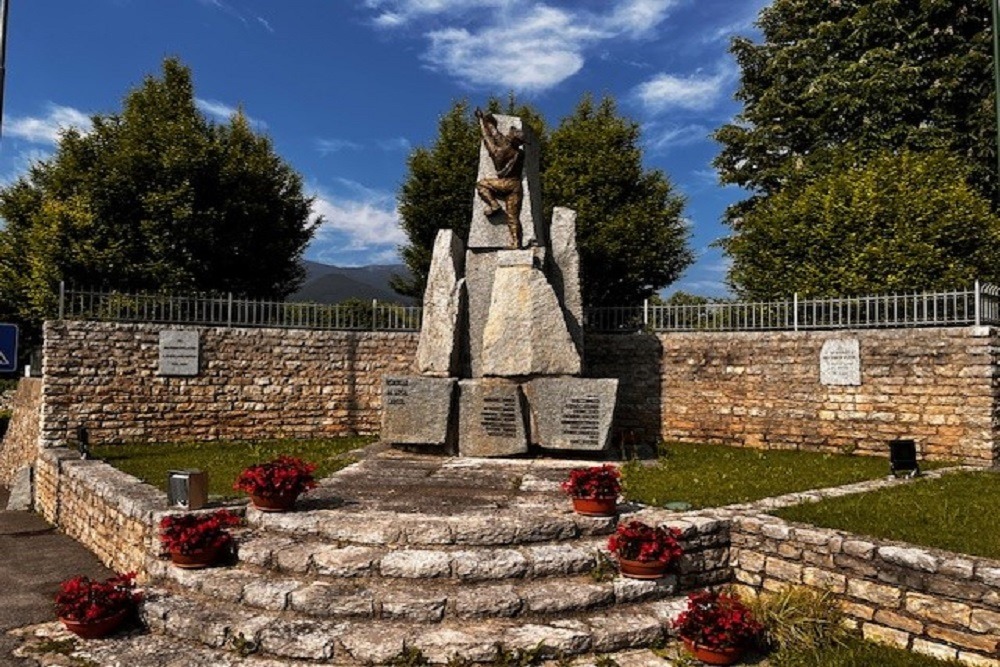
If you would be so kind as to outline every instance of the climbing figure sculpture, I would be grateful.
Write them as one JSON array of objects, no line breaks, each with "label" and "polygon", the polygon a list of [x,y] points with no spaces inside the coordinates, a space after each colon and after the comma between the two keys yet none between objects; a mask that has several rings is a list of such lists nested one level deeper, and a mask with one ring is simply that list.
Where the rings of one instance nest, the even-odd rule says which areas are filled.
[{"label": "climbing figure sculpture", "polygon": [[489,217],[504,209],[508,228],[511,236],[511,247],[516,249],[521,247],[522,230],[520,220],[520,215],[523,199],[522,173],[524,162],[524,139],[521,130],[512,127],[505,136],[498,130],[496,118],[491,114],[484,114],[478,107],[474,113],[479,123],[484,143],[496,170],[497,177],[479,180],[477,184],[477,192],[486,205],[485,214]]}]

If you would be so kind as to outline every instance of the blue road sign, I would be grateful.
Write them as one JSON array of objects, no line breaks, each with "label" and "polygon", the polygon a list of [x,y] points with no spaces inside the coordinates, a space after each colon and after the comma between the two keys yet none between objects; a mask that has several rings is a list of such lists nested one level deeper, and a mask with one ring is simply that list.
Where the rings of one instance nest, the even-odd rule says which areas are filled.
[{"label": "blue road sign", "polygon": [[0,372],[12,372],[17,370],[18,326],[13,324],[0,324]]}]

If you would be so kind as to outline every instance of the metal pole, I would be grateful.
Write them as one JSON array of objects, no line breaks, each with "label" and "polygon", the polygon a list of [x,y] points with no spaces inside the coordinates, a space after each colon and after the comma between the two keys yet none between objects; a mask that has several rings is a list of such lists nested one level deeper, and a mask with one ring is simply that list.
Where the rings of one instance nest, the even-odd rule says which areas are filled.
[{"label": "metal pole", "polygon": [[2,137],[2,121],[4,102],[5,75],[6,63],[7,31],[8,23],[8,14],[9,0],[0,0],[0,137]]},{"label": "metal pole", "polygon": [[978,327],[981,325],[981,286],[979,280],[975,280],[975,326]]},{"label": "metal pole", "polygon": [[643,327],[644,329],[648,328],[649,324],[649,298],[644,299],[643,306]]},{"label": "metal pole", "polygon": [[793,294],[793,330],[797,332],[798,330],[798,297],[797,292]]},{"label": "metal pole", "polygon": [[228,292],[228,297],[227,320],[227,328],[232,328],[233,296],[232,292]]},{"label": "metal pole", "polygon": [[995,86],[994,90],[995,110],[995,115],[997,123],[997,170],[998,186],[1000,186],[1000,33],[998,33],[998,0],[990,0],[991,10],[991,22],[993,37],[993,57]]},{"label": "metal pole", "polygon": [[377,299],[372,299],[372,331],[377,330],[377,303],[378,305]]},{"label": "metal pole", "polygon": [[65,282],[60,280],[59,287],[59,319],[60,321],[64,319],[65,307]]}]

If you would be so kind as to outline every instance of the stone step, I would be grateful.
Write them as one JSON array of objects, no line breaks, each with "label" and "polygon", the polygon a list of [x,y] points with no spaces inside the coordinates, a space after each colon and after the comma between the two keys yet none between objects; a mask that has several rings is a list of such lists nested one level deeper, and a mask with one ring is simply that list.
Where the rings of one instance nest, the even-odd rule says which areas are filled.
[{"label": "stone step", "polygon": [[476,547],[444,545],[433,548],[410,547],[366,546],[325,542],[317,538],[257,532],[244,534],[238,537],[238,557],[241,562],[283,573],[338,578],[354,578],[377,577],[411,579],[436,579],[449,578],[467,581],[507,579],[525,579],[580,574],[592,571],[599,565],[599,553],[606,554],[607,540],[603,537],[505,547]]},{"label": "stone step", "polygon": [[276,532],[315,536],[347,545],[468,546],[487,546],[514,545],[571,540],[588,536],[607,535],[613,532],[618,521],[616,517],[600,518],[586,517],[573,513],[567,502],[559,505],[522,506],[472,511],[449,515],[370,510],[359,511],[348,506],[332,509],[315,509],[286,513],[262,512],[252,507],[247,508],[246,519],[250,527]]},{"label": "stone step", "polygon": [[512,580],[504,582],[469,582],[453,579],[423,580],[416,586],[412,580],[385,578],[326,580],[303,576],[295,578],[247,567],[186,570],[158,561],[149,568],[157,579],[173,591],[186,594],[196,593],[214,600],[277,612],[288,611],[324,619],[363,618],[437,623],[452,618],[522,617],[575,613],[673,596],[678,593],[678,577],[670,576],[657,580],[643,581],[619,577],[600,582],[589,576],[551,577],[539,580]]},{"label": "stone step", "polygon": [[676,597],[590,613],[567,616],[558,620],[528,622],[503,618],[448,620],[429,628],[426,624],[403,621],[341,620],[335,621],[304,618],[287,612],[279,613],[243,608],[217,601],[202,601],[188,596],[179,598],[161,589],[149,591],[142,612],[144,621],[153,632],[219,649],[250,652],[262,657],[356,665],[386,663],[409,649],[419,650],[431,663],[443,664],[457,656],[471,662],[492,662],[497,656],[497,649],[531,651],[549,658],[564,658],[591,653],[606,653],[648,647],[662,642],[670,622],[685,607],[685,599]]}]

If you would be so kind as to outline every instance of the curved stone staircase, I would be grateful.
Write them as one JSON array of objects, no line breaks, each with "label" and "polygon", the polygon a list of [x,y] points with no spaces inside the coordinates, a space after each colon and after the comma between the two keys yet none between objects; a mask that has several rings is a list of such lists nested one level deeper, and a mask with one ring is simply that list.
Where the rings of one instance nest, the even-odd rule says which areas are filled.
[{"label": "curved stone staircase", "polygon": [[153,581],[143,614],[151,631],[213,649],[291,662],[354,665],[386,663],[414,649],[434,663],[493,661],[499,650],[530,652],[552,658],[606,654],[662,643],[670,621],[684,605],[680,588],[719,582],[727,577],[728,538],[720,521],[627,507],[624,517],[640,516],[648,522],[668,523],[683,529],[687,551],[680,574],[649,582],[618,577],[604,547],[616,521],[573,515],[557,484],[578,461],[496,461],[403,456],[390,452],[355,465],[325,481],[295,513],[276,514],[247,509],[247,530],[238,537],[238,562],[231,567],[184,571],[155,558],[148,565]]}]

